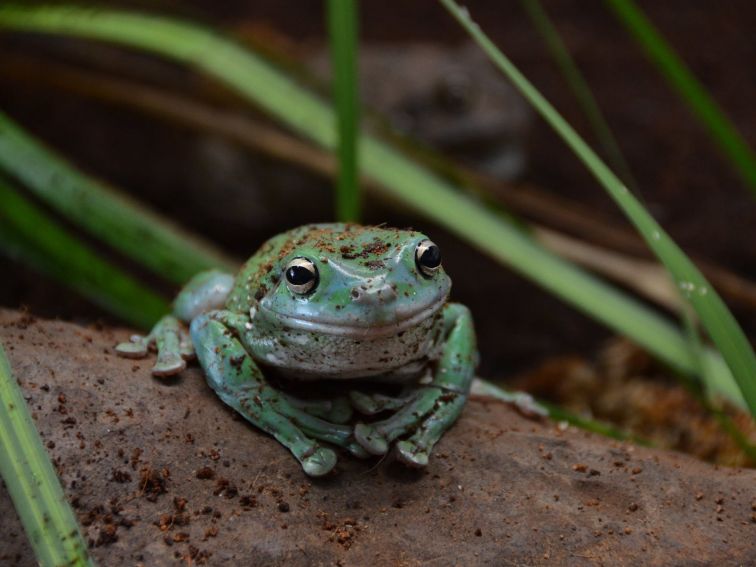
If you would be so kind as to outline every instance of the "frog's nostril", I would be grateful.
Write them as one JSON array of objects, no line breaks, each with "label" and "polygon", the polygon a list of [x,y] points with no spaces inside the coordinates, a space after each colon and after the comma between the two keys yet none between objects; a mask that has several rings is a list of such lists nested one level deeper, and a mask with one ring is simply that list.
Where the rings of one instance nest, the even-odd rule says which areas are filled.
[{"label": "frog's nostril", "polygon": [[395,287],[387,284],[380,288],[377,293],[382,300],[387,302],[396,299],[397,293]]},{"label": "frog's nostril", "polygon": [[397,296],[396,290],[389,284],[384,283],[376,286],[362,286],[353,288],[351,292],[351,296],[354,302],[360,304],[368,304],[387,303],[393,301]]}]

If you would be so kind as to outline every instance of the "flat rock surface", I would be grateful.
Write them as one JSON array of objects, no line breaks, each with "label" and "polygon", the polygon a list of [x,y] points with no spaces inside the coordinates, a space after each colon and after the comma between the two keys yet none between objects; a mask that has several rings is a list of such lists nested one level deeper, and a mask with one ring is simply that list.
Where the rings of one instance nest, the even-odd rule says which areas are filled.
[{"label": "flat rock surface", "polygon": [[[129,336],[128,330],[95,329],[36,319],[13,311],[0,311],[0,336],[42,434],[100,565],[244,564],[253,565],[756,565],[756,471],[717,468],[681,455],[634,447],[549,422],[529,420],[504,403],[471,400],[458,423],[440,443],[426,471],[412,471],[389,459],[364,462],[343,455],[335,475],[316,481],[307,478],[287,451],[226,408],[207,387],[198,368],[192,367],[175,380],[159,381],[150,376],[151,361],[130,361],[114,356],[113,345]],[[0,565],[36,565],[17,517],[7,513],[0,516]],[[0,485],[0,510],[12,509],[6,490]]]}]

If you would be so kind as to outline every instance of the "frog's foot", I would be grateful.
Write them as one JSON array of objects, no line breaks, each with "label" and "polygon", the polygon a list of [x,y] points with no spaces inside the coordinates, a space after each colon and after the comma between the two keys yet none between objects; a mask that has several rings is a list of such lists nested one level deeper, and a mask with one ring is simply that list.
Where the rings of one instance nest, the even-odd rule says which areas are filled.
[{"label": "frog's foot", "polygon": [[428,416],[409,439],[400,441],[396,444],[396,452],[398,460],[409,466],[419,468],[426,466],[432,449],[446,430],[455,422],[465,403],[466,399],[463,395],[458,395],[440,407]]},{"label": "frog's foot", "polygon": [[328,442],[346,449],[355,457],[365,458],[371,455],[355,440],[352,427],[327,421],[315,416],[308,412],[292,405],[288,399],[279,394],[279,398],[270,400],[275,409],[295,424],[306,434],[316,439]]},{"label": "frog's foot", "polygon": [[410,401],[394,414],[384,420],[369,424],[356,424],[354,434],[356,439],[365,450],[374,455],[382,455],[388,452],[391,442],[400,437],[415,430],[429,413],[440,406],[449,395],[456,396],[457,394],[451,394],[438,387],[429,386],[418,389]]},{"label": "frog's foot", "polygon": [[352,406],[363,415],[374,415],[389,410],[394,411],[399,409],[405,405],[411,400],[412,396],[409,395],[394,397],[378,393],[366,393],[358,391],[351,391],[349,394],[349,400]]},{"label": "frog's foot", "polygon": [[294,407],[300,409],[313,416],[318,417],[335,424],[344,424],[350,421],[353,414],[352,406],[347,398],[343,397],[339,397],[329,400],[305,400],[286,394],[281,394],[288,403]]},{"label": "frog's foot", "polygon": [[[306,416],[314,420],[318,419],[293,408],[278,398],[278,393],[267,389],[265,393],[258,387],[251,385],[251,387],[231,390],[216,388],[216,392],[221,399],[254,425],[271,435],[289,450],[300,463],[304,472],[309,476],[315,477],[327,475],[336,465],[337,455],[331,448],[321,446],[314,438],[318,429],[309,430],[301,426],[286,413],[299,417]],[[331,440],[330,436],[324,432],[324,436]],[[328,428],[324,426],[321,430],[325,432]],[[305,417],[301,421],[308,421]],[[211,382],[211,386],[216,386]]]},{"label": "frog's foot", "polygon": [[170,376],[178,373],[186,368],[186,360],[194,357],[194,351],[191,340],[187,331],[177,318],[171,315],[167,315],[161,319],[147,336],[134,335],[129,342],[116,345],[116,351],[118,355],[128,358],[142,358],[146,357],[151,347],[155,347],[158,353],[156,363],[153,367],[152,373],[157,376]]},{"label": "frog's foot", "polygon": [[480,378],[475,378],[472,382],[470,394],[474,396],[478,396],[490,398],[508,403],[513,404],[520,413],[526,417],[549,417],[549,409],[537,401],[528,393],[521,391],[512,391]]},{"label": "frog's foot", "polygon": [[328,448],[318,447],[312,454],[301,459],[301,463],[303,470],[308,476],[317,477],[327,474],[333,469],[337,461],[337,457],[334,451]]},{"label": "frog's foot", "polygon": [[412,434],[408,439],[397,443],[397,452],[399,460],[411,466],[420,467],[427,465],[429,456],[433,447],[447,429],[455,422],[467,399],[466,393],[433,386],[419,388],[414,397],[397,412],[385,420],[369,424],[356,424],[354,435],[356,440],[365,450],[374,455],[382,455],[387,453],[392,442],[408,434]]}]

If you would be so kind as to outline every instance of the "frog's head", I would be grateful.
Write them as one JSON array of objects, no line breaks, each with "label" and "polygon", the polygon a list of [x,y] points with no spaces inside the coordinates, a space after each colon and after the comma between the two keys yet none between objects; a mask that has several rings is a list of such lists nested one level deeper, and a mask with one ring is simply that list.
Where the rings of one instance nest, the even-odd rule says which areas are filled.
[{"label": "frog's head", "polygon": [[440,250],[426,235],[416,231],[354,225],[330,224],[308,226],[293,232],[278,254],[276,271],[281,275],[278,284],[259,300],[258,310],[291,328],[357,338],[393,335],[434,316],[446,301],[452,283],[442,268]]},{"label": "frog's head", "polygon": [[438,340],[441,329],[441,312],[452,283],[442,268],[439,248],[423,234],[415,231],[341,224],[307,225],[276,238],[267,255],[268,260],[258,273],[265,272],[257,285],[251,283],[248,289],[257,289],[257,299],[251,303],[251,316],[258,331],[277,338],[275,349],[265,358],[272,364],[300,376],[341,378],[390,374],[400,368],[408,372],[411,366],[428,355]]}]

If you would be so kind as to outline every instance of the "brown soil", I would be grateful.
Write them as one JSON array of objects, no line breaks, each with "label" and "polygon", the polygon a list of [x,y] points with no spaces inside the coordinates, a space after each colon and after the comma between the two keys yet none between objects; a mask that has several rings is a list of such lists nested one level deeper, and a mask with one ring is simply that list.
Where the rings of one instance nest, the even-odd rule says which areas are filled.
[{"label": "brown soil", "polygon": [[[39,427],[90,542],[92,554],[101,565],[239,564],[252,565],[482,564],[575,565],[696,565],[753,564],[756,560],[756,471],[714,467],[677,454],[638,448],[546,422],[527,420],[506,404],[472,400],[458,423],[442,441],[426,471],[411,471],[390,460],[363,462],[344,456],[335,475],[316,482],[305,477],[292,457],[276,442],[244,422],[214,396],[195,366],[172,381],[157,381],[149,375],[150,362],[116,358],[112,346],[129,335],[126,329],[98,329],[36,319],[15,311],[0,311],[0,336]],[[6,513],[0,520],[0,564],[35,565],[18,520]],[[5,490],[1,490],[0,510],[12,507]]]}]

